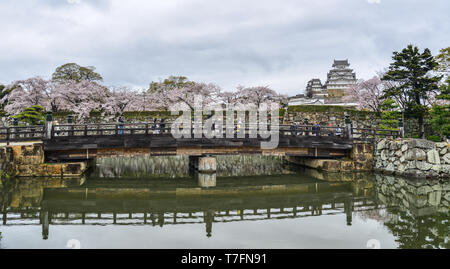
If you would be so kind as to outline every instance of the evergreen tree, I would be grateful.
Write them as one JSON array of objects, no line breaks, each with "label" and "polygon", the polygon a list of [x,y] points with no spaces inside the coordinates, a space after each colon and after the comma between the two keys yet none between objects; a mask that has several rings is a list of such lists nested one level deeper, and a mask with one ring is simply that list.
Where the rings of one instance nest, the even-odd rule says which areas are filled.
[{"label": "evergreen tree", "polygon": [[80,82],[86,80],[92,82],[98,82],[103,80],[102,76],[94,71],[95,67],[90,66],[86,67],[81,66],[75,63],[68,63],[61,66],[57,67],[55,71],[52,76],[52,80],[56,82],[63,83],[69,81]]},{"label": "evergreen tree", "polygon": [[192,81],[189,81],[187,77],[183,76],[169,76],[169,77],[159,82],[152,81],[148,90],[148,92],[152,93],[155,92],[162,90],[160,89],[162,88],[170,90],[179,89],[185,87],[191,86],[196,83]]},{"label": "evergreen tree", "polygon": [[390,64],[389,70],[382,79],[395,82],[394,86],[384,90],[383,98],[394,98],[400,101],[406,115],[417,117],[420,126],[419,137],[424,138],[425,134],[424,117],[429,110],[427,103],[430,98],[430,94],[438,91],[438,83],[442,77],[430,76],[430,71],[434,70],[438,64],[436,62],[429,49],[425,49],[423,53],[420,53],[419,49],[413,45],[409,45],[400,52],[394,52],[392,58],[394,62]]},{"label": "evergreen tree", "polygon": [[450,78],[448,78],[445,84],[440,87],[440,94],[435,98],[443,102],[436,102],[431,111],[432,119],[432,128],[443,137],[447,137],[450,136]]},{"label": "evergreen tree", "polygon": [[381,103],[380,108],[382,115],[382,119],[379,128],[382,129],[387,129],[396,130],[398,127],[398,120],[401,116],[401,114],[398,110],[398,106],[393,99],[386,99]]},{"label": "evergreen tree", "polygon": [[43,107],[41,106],[36,105],[31,107],[24,109],[25,110],[12,118],[14,118],[18,119],[20,121],[25,122],[31,125],[43,125],[45,121],[45,111]]}]

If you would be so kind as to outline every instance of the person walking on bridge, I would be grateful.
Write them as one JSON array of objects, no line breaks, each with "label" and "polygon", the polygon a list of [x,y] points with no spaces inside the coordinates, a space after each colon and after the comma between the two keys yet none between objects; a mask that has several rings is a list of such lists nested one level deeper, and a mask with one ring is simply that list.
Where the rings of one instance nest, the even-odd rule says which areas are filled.
[{"label": "person walking on bridge", "polygon": [[160,130],[159,129],[160,125],[158,123],[158,119],[156,118],[155,117],[154,122],[152,127],[153,129],[153,134],[159,134]]},{"label": "person walking on bridge", "polygon": [[165,129],[166,125],[165,120],[163,117],[160,122],[160,125],[161,133],[165,133]]},{"label": "person walking on bridge", "polygon": [[335,131],[335,135],[338,137],[341,137],[342,135],[342,130],[339,125],[338,125]]},{"label": "person walking on bridge", "polygon": [[293,122],[291,122],[290,129],[291,136],[294,136],[295,127],[295,123]]},{"label": "person walking on bridge", "polygon": [[118,119],[118,123],[119,123],[118,127],[119,129],[118,134],[121,135],[123,134],[123,130],[121,129],[123,129],[123,125],[122,125],[124,122],[124,120],[123,120],[121,115]]},{"label": "person walking on bridge", "polygon": [[316,136],[320,136],[320,130],[321,128],[319,123],[317,121],[316,123],[316,127],[315,125],[316,129]]}]

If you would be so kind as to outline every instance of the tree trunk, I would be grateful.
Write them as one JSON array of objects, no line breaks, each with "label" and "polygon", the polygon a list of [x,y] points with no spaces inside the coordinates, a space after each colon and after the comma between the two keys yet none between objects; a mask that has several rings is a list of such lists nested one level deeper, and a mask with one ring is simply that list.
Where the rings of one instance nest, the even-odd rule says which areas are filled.
[{"label": "tree trunk", "polygon": [[419,136],[421,139],[425,139],[425,134],[424,121],[424,117],[422,113],[420,116],[419,114],[419,119],[418,117],[420,131]]}]

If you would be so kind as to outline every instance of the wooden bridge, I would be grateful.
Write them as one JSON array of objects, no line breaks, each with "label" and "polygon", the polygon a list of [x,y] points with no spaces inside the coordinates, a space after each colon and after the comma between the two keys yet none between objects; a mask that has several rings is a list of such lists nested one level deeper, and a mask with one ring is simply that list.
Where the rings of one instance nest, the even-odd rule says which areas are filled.
[{"label": "wooden bridge", "polygon": [[328,126],[317,128],[310,125],[293,126],[289,125],[279,125],[278,140],[278,147],[274,149],[261,149],[261,142],[269,142],[271,138],[262,138],[260,131],[256,134],[256,127],[248,124],[242,127],[237,125],[232,130],[232,139],[228,133],[226,127],[220,130],[216,130],[216,134],[225,138],[208,138],[202,133],[191,132],[191,138],[174,138],[170,131],[172,126],[168,122],[164,128],[153,128],[151,123],[145,123],[117,124],[111,124],[55,125],[48,129],[43,126],[11,127],[0,127],[0,141],[7,144],[26,141],[39,141],[43,143],[47,161],[62,161],[83,160],[95,158],[122,155],[145,154],[157,156],[164,155],[189,155],[193,156],[243,154],[256,154],[311,157],[318,158],[336,158],[348,156],[355,141],[374,141],[379,137],[399,137],[399,130],[384,130],[357,128],[341,128],[337,126]]}]

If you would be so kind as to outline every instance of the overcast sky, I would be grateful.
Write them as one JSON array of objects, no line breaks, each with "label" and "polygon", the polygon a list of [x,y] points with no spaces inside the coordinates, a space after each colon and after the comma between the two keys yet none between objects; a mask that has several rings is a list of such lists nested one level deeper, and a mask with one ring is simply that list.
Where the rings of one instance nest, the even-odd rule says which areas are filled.
[{"label": "overcast sky", "polygon": [[400,50],[410,43],[422,48],[429,47],[435,55],[441,48],[450,46],[450,28],[449,21],[450,1],[446,0],[266,0],[47,0],[0,0],[0,83],[9,83],[15,80],[38,76],[49,79],[57,66],[70,62],[74,62],[84,66],[95,66],[104,79],[104,84],[108,86],[126,85],[135,88],[147,88],[150,81],[173,75],[184,75],[195,81],[214,82],[226,90],[233,90],[239,85],[249,86],[268,85],[279,92],[291,95],[302,93],[309,78],[325,79],[334,59],[348,59],[358,78],[370,78],[378,71],[389,66],[393,50]]}]

